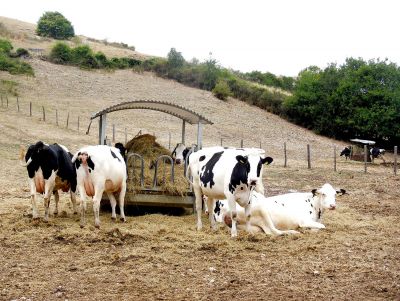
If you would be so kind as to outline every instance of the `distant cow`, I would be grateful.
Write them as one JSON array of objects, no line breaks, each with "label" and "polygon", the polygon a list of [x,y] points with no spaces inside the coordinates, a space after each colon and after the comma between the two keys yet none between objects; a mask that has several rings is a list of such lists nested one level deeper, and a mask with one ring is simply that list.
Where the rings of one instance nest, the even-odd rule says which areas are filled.
[{"label": "distant cow", "polygon": [[25,163],[21,164],[27,167],[28,174],[30,181],[30,190],[32,202],[32,215],[34,219],[39,218],[36,203],[36,192],[44,194],[44,201],[45,213],[44,220],[48,221],[51,193],[55,194],[55,209],[54,214],[58,214],[58,207],[59,197],[58,190],[60,189],[66,192],[70,191],[74,214],[77,214],[76,205],[76,199],[75,195],[77,183],[76,172],[71,160],[71,155],[66,147],[58,144],[48,145],[39,140],[37,143],[30,145],[25,155],[21,159],[25,156]]},{"label": "distant cow", "polygon": [[99,212],[101,199],[104,191],[107,194],[110,200],[112,211],[112,219],[116,220],[116,200],[113,193],[119,192],[119,198],[120,218],[123,222],[126,220],[124,212],[124,199],[126,191],[126,179],[127,177],[125,161],[117,148],[104,145],[97,145],[93,146],[88,146],[81,149],[73,156],[72,161],[75,165],[77,176],[77,184],[81,199],[81,227],[85,226],[86,196],[93,196],[93,208],[95,219],[95,227],[100,228]]},{"label": "distant cow", "polygon": [[121,155],[124,159],[126,162],[126,149],[122,143],[121,142],[117,142],[116,144],[115,142],[115,148],[117,148],[120,152]]},{"label": "distant cow", "polygon": [[348,146],[346,147],[341,151],[340,156],[343,156],[344,155],[347,161],[348,158],[350,158],[351,152],[351,146]]},{"label": "distant cow", "polygon": [[[269,164],[274,160],[269,157],[262,158],[264,151],[260,149],[239,149],[215,147],[205,148],[194,153],[189,158],[189,163],[188,168],[193,178],[193,189],[196,197],[197,225],[199,231],[202,227],[201,214],[203,193],[208,197],[208,209],[212,212],[214,205],[214,200],[219,199],[228,199],[231,215],[233,220],[231,233],[232,237],[237,236],[236,221],[236,202],[246,210],[246,216],[248,216],[250,205],[250,192],[254,189],[263,193],[264,189],[261,180],[263,164],[267,163]],[[212,228],[215,228],[215,222],[210,213],[210,221]]]},{"label": "distant cow", "polygon": [[[321,223],[322,215],[326,209],[332,210],[336,208],[336,201],[335,197],[338,193],[342,195],[347,192],[343,189],[337,191],[328,183],[323,185],[319,190],[315,189],[310,193],[291,193],[270,197],[266,197],[256,192],[253,193],[251,198],[252,204],[250,212],[250,229],[254,231],[262,231],[268,234],[279,235],[286,233],[281,231],[294,230],[300,228],[322,229],[326,227]],[[232,222],[230,218],[229,210],[227,204],[227,200],[223,200],[217,202],[214,212],[214,217],[216,221],[225,223],[226,225],[231,226]],[[238,222],[243,228],[246,222],[245,213],[243,209],[239,207],[238,218]]]},{"label": "distant cow", "polygon": [[383,160],[384,163],[385,161],[384,155],[385,153],[385,149],[381,149],[377,147],[374,147],[370,149],[370,153],[372,158],[372,163],[374,159],[379,158]]},{"label": "distant cow", "polygon": [[177,165],[184,163],[186,161],[187,157],[190,152],[192,148],[197,148],[197,145],[192,145],[192,147],[186,147],[185,144],[181,143],[178,143],[175,147],[171,154],[171,156],[174,160]]}]

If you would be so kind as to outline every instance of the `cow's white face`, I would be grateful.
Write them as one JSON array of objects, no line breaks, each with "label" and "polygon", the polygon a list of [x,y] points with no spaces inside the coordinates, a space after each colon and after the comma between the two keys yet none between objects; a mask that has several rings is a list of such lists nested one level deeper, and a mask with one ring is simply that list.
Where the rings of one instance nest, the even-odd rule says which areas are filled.
[{"label": "cow's white face", "polygon": [[258,154],[251,154],[247,156],[249,164],[250,164],[250,170],[248,176],[248,185],[250,186],[254,186],[256,185],[258,180],[262,175],[263,166],[265,163],[270,164],[273,160],[273,159],[269,157],[263,158]]},{"label": "cow's white face", "polygon": [[177,164],[182,164],[184,160],[184,157],[183,152],[185,151],[186,147],[183,143],[178,143],[173,152],[172,153],[172,157],[174,157],[176,165]]},{"label": "cow's white face", "polygon": [[320,201],[320,205],[323,209],[327,209],[334,210],[336,207],[336,196],[339,192],[340,193],[344,194],[346,192],[344,190],[338,191],[335,190],[329,183],[325,184],[324,185],[314,193],[319,197]]}]

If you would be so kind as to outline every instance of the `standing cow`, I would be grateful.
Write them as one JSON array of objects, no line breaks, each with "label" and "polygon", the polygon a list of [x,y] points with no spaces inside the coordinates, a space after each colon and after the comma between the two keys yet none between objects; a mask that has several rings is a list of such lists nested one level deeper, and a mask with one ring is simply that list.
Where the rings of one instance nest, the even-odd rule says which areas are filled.
[{"label": "standing cow", "polygon": [[112,211],[112,219],[116,220],[116,200],[113,193],[119,192],[119,197],[120,219],[126,221],[124,210],[124,199],[126,191],[126,181],[127,177],[125,161],[117,148],[104,145],[98,145],[94,146],[88,146],[81,149],[73,156],[72,161],[75,165],[77,176],[77,184],[81,199],[81,227],[85,226],[86,202],[86,196],[93,196],[93,208],[95,219],[95,227],[100,228],[99,210],[103,192],[107,194],[110,200]]},{"label": "standing cow", "polygon": [[[254,189],[262,193],[264,192],[261,179],[263,164],[267,163],[269,164],[274,160],[269,157],[262,158],[264,151],[260,149],[239,149],[215,147],[201,149],[190,156],[188,168],[193,179],[193,188],[196,199],[197,221],[197,229],[201,231],[202,225],[201,217],[202,195],[206,195],[208,199],[208,208],[212,212],[215,204],[214,200],[227,198],[229,205],[232,218],[232,229],[231,233],[232,237],[237,236],[236,221],[236,202],[245,209],[247,217],[250,209],[250,192]],[[209,214],[211,226],[214,230],[216,227],[212,214]]]},{"label": "standing cow", "polygon": [[[54,215],[58,214],[58,209],[59,197],[58,190],[60,189],[65,192],[70,191],[74,214],[77,214],[76,205],[76,198],[75,194],[77,185],[76,172],[71,160],[72,155],[65,146],[57,144],[48,145],[39,140],[36,144],[30,145],[25,155],[25,163],[20,163],[27,168],[28,174],[30,181],[30,188],[32,207],[32,213],[33,219],[39,218],[36,202],[36,192],[44,194],[44,201],[45,213],[44,220],[48,221],[51,192],[55,194],[55,208]],[[21,150],[21,161],[23,158],[23,150]]]}]

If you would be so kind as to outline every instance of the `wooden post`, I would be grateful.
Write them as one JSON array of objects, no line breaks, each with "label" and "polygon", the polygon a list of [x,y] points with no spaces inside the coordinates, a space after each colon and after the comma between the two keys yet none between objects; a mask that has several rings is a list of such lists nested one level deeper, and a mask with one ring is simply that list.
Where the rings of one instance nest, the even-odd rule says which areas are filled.
[{"label": "wooden post", "polygon": [[334,155],[333,153],[334,159],[334,170],[336,173],[337,169],[336,162],[337,164],[336,159],[336,146],[334,146]]},{"label": "wooden post", "polygon": [[308,165],[308,169],[311,169],[311,155],[310,146],[311,145],[307,144],[307,157]]},{"label": "wooden post", "polygon": [[243,139],[241,139],[240,147],[243,148]]},{"label": "wooden post", "polygon": [[223,143],[223,138],[219,139],[221,140],[220,144],[222,147]]},{"label": "wooden post", "polygon": [[16,99],[17,101],[17,110],[19,113],[20,109],[19,104],[19,100],[18,95]]},{"label": "wooden post", "polygon": [[367,173],[367,145],[364,145],[364,173]]},{"label": "wooden post", "polygon": [[42,106],[43,120],[44,121],[46,121],[45,116],[45,110],[44,106]]},{"label": "wooden post", "polygon": [[397,155],[398,151],[397,146],[394,146],[394,174],[397,175]]},{"label": "wooden post", "polygon": [[56,108],[56,125],[58,126],[59,125],[58,120],[58,111]]},{"label": "wooden post", "polygon": [[169,131],[168,136],[168,149],[171,150],[171,134]]},{"label": "wooden post", "polygon": [[260,139],[259,148],[262,149],[262,143]]},{"label": "wooden post", "polygon": [[67,115],[66,128],[68,128],[69,124],[69,111]]},{"label": "wooden post", "polygon": [[115,124],[112,124],[112,143],[115,143]]},{"label": "wooden post", "polygon": [[30,117],[32,117],[32,102],[30,102],[30,110],[29,108],[30,112]]},{"label": "wooden post", "polygon": [[78,115],[77,128],[77,129],[79,133],[80,123],[80,118]]},{"label": "wooden post", "polygon": [[7,94],[6,96],[6,105],[8,109],[9,102]]},{"label": "wooden post", "polygon": [[284,167],[287,167],[287,151],[286,142],[284,142]]},{"label": "wooden post", "polygon": [[1,105],[3,108],[3,95],[0,95],[1,99]]},{"label": "wooden post", "polygon": [[127,129],[125,126],[125,146],[127,143]]}]

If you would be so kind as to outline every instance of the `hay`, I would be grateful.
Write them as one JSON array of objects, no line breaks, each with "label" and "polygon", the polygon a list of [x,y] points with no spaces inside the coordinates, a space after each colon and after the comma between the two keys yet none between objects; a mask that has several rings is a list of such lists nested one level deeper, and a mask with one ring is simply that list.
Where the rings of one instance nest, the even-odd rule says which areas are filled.
[{"label": "hay", "polygon": [[[162,155],[170,155],[171,152],[158,143],[156,141],[156,137],[149,134],[146,134],[135,137],[126,144],[127,154],[128,159],[129,154],[136,153],[142,156],[144,160],[144,188],[153,188],[154,174],[155,170],[153,166],[158,157]],[[175,170],[174,175],[174,183],[171,182],[171,165],[169,160],[160,160],[158,164],[157,181],[156,187],[163,193],[182,196],[186,195],[189,187],[189,183],[184,176],[184,170],[183,166],[174,166]],[[127,190],[130,192],[136,192],[141,190],[140,179],[141,163],[139,159],[134,157],[127,161],[128,169],[128,173]]]}]

